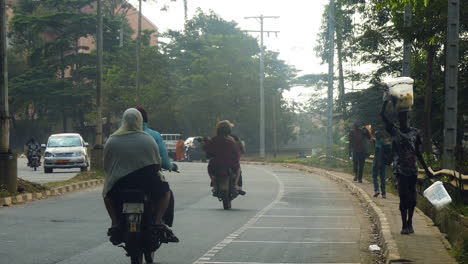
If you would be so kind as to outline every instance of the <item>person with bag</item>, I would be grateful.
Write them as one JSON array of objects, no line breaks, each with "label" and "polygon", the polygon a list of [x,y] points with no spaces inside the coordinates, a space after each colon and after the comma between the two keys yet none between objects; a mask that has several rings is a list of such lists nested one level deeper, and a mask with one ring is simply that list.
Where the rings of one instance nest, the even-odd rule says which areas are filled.
[{"label": "person with bag", "polygon": [[348,136],[349,144],[349,157],[352,153],[353,166],[354,174],[355,174],[354,181],[359,181],[357,182],[362,183],[363,172],[364,170],[365,160],[368,154],[367,147],[368,142],[370,141],[371,137],[369,130],[362,126],[361,122],[357,121],[354,124],[354,128],[350,132]]},{"label": "person with bag", "polygon": [[[383,132],[377,130],[376,134],[375,147],[375,152],[373,164],[373,170],[372,172],[374,188],[374,197],[378,197],[381,193],[382,198],[386,198],[386,166],[391,164],[391,148],[389,144],[385,144],[385,137]],[[380,190],[379,185],[378,179],[380,175]]]}]

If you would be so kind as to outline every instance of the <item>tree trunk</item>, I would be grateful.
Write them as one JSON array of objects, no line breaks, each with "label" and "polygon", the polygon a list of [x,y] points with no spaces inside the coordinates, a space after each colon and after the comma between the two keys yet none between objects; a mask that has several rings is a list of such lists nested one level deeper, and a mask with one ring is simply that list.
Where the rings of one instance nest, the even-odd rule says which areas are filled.
[{"label": "tree trunk", "polygon": [[423,152],[429,155],[432,151],[432,126],[431,117],[432,103],[433,81],[433,65],[435,53],[435,45],[429,45],[426,50],[427,54],[427,62],[426,83],[425,94],[424,107],[423,140],[422,144]]},{"label": "tree trunk", "polygon": [[[338,80],[338,101],[340,111],[341,109],[342,114],[345,114],[345,103],[343,99],[345,92],[344,81],[343,58],[343,29],[340,23],[336,23],[336,45],[338,61],[338,75],[339,73]],[[335,17],[339,17],[342,15],[341,12],[341,1],[338,1],[336,7],[337,16]]]}]

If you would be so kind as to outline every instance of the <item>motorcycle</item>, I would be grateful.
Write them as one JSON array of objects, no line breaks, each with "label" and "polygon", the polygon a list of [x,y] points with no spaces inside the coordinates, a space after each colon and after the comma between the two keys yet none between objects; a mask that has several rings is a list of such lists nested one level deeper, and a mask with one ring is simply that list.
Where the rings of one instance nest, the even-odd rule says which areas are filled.
[{"label": "motorcycle", "polygon": [[231,209],[231,201],[235,199],[239,195],[239,191],[235,189],[235,179],[236,173],[233,169],[228,169],[223,172],[218,172],[215,177],[214,183],[214,187],[216,191],[213,192],[213,196],[217,197],[221,202],[222,200],[224,210],[227,210]]},{"label": "motorcycle", "polygon": [[40,156],[38,152],[36,151],[32,151],[30,154],[30,163],[27,165],[35,170],[33,171],[36,171],[38,166],[39,168],[41,165]]},{"label": "motorcycle", "polygon": [[124,245],[122,246],[126,251],[131,260],[131,264],[142,264],[144,259],[146,263],[153,263],[154,253],[160,247],[161,243],[160,239],[162,235],[158,229],[154,228],[153,222],[154,218],[153,207],[149,198],[143,190],[128,189],[120,191],[120,195],[122,203],[122,209],[123,237]]}]

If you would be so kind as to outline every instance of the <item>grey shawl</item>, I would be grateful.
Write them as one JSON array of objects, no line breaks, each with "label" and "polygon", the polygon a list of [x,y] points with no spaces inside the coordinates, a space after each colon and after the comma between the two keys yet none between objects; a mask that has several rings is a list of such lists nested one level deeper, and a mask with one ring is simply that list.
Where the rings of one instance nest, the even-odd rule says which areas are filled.
[{"label": "grey shawl", "polygon": [[[147,166],[155,164],[161,164],[161,160],[157,143],[152,136],[141,130],[141,127],[131,123],[142,121],[141,115],[137,109],[128,109],[124,114],[121,128],[109,138],[104,147],[104,161],[105,181],[102,194],[104,198],[117,181],[130,173]],[[123,128],[125,128],[125,133],[121,133]]]}]

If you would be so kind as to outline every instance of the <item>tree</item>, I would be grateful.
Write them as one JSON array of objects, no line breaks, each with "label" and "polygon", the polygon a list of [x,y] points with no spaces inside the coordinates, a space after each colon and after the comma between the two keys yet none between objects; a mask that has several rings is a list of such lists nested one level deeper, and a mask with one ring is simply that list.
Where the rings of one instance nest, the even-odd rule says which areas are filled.
[{"label": "tree", "polygon": [[[25,56],[28,64],[29,70],[12,80],[12,96],[17,100],[25,102],[29,100],[29,104],[21,104],[22,108],[32,104],[34,109],[41,107],[46,109],[37,110],[51,118],[58,114],[62,114],[63,124],[63,131],[67,130],[67,117],[76,116],[83,116],[81,109],[85,109],[90,103],[93,86],[84,69],[94,64],[93,54],[80,52],[89,48],[79,46],[79,38],[90,36],[95,33],[95,16],[91,14],[86,14],[80,11],[94,1],[88,0],[48,0],[32,3],[22,0],[15,9],[15,15],[11,22],[11,27],[14,45],[16,50]],[[35,103],[47,100],[48,104],[37,104]],[[25,87],[25,83],[35,87]],[[55,79],[58,72],[59,82]],[[30,97],[34,97],[34,101],[29,99]],[[34,81],[37,76],[38,82]]]}]

